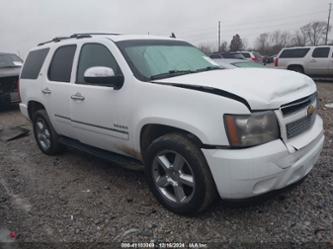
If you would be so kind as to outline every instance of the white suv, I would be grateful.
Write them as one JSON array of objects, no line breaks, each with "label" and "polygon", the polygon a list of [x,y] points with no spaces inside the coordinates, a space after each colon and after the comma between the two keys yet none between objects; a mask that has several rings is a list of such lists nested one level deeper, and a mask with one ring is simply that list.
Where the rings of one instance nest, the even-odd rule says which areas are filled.
[{"label": "white suv", "polygon": [[192,214],[205,210],[216,199],[217,193],[223,199],[244,199],[283,188],[304,178],[311,170],[318,159],[324,142],[323,123],[315,110],[318,104],[316,84],[307,76],[283,70],[252,68],[228,70],[223,70],[196,48],[184,41],[159,37],[97,34],[77,34],[67,38],[57,38],[33,48],[29,53],[20,77],[21,112],[32,120],[36,141],[42,152],[52,156],[61,151],[62,145],[71,146],[104,157],[118,154],[136,159],[144,163],[147,180],[153,193],[163,205],[174,212]]},{"label": "white suv", "polygon": [[282,49],[275,60],[275,66],[282,69],[287,69],[298,72],[313,76],[333,76],[333,46],[319,46],[315,47],[302,47],[286,48]]}]

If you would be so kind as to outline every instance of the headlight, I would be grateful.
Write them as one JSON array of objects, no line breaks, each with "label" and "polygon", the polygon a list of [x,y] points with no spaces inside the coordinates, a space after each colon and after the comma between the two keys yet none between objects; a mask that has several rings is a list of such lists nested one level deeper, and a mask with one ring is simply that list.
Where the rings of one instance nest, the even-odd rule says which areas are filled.
[{"label": "headlight", "polygon": [[226,130],[230,145],[234,147],[249,147],[258,145],[266,143],[274,140],[279,138],[279,127],[276,116],[271,110],[267,112],[262,112],[254,113],[250,115],[224,115],[224,121]]}]

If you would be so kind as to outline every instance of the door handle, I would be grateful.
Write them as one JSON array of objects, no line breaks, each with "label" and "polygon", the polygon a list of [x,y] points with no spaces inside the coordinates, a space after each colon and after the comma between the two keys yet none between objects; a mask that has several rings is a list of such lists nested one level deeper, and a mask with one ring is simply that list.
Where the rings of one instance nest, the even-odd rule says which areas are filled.
[{"label": "door handle", "polygon": [[318,61],[314,59],[313,59],[309,62],[314,63]]},{"label": "door handle", "polygon": [[80,93],[76,93],[76,94],[71,96],[72,101],[73,100],[84,101],[85,100],[85,96],[84,98]]},{"label": "door handle", "polygon": [[42,93],[46,95],[48,95],[52,93],[52,91],[48,88],[44,88],[46,89],[41,90]]}]

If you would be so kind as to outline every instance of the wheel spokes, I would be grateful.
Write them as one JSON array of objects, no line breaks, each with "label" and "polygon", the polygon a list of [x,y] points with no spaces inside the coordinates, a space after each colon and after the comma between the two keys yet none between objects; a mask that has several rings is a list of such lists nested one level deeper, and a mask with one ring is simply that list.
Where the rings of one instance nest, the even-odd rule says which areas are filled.
[{"label": "wheel spokes", "polygon": [[50,133],[48,129],[46,129],[45,128],[44,133],[47,139],[51,138],[50,137]]},{"label": "wheel spokes", "polygon": [[38,121],[37,124],[37,126],[40,132],[41,130],[41,133],[44,129],[44,124],[40,121]]},{"label": "wheel spokes", "polygon": [[153,176],[155,185],[162,196],[169,201],[177,203],[184,203],[189,202],[192,198],[195,192],[195,181],[193,171],[190,164],[186,160],[181,154],[175,151],[169,150],[165,150],[156,156],[153,162]]},{"label": "wheel spokes", "polygon": [[182,169],[185,163],[185,162],[182,156],[178,154],[176,154],[175,159],[173,164],[173,168],[178,171]]},{"label": "wheel spokes", "polygon": [[162,166],[164,170],[168,170],[171,166],[171,164],[167,157],[164,155],[160,155],[162,156],[158,156],[158,160],[160,165]]},{"label": "wheel spokes", "polygon": [[183,187],[180,185],[176,185],[172,188],[174,188],[175,195],[177,202],[183,202],[186,198],[186,197]]},{"label": "wheel spokes", "polygon": [[180,177],[180,181],[181,183],[190,187],[194,187],[194,181],[193,176],[185,174],[180,174],[179,179]]}]

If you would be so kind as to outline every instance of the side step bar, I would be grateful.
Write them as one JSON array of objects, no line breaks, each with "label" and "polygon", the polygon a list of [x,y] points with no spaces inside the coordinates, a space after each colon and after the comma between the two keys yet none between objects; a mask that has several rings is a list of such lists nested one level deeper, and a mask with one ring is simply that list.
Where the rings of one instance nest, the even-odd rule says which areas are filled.
[{"label": "side step bar", "polygon": [[138,171],[143,171],[144,169],[144,165],[138,160],[118,154],[104,150],[84,144],[76,140],[74,140],[63,136],[59,138],[59,142],[64,145],[73,149],[89,154],[109,162],[126,169]]}]

